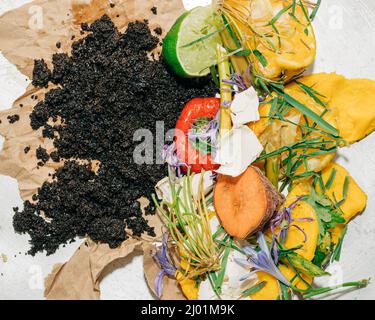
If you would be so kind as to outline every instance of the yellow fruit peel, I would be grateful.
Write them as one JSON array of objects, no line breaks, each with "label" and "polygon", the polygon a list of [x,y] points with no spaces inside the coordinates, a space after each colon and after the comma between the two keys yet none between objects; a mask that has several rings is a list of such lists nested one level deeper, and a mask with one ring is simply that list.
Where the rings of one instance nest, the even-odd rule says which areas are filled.
[{"label": "yellow fruit peel", "polygon": [[[284,75],[286,80],[300,73],[306,68],[311,65],[315,58],[316,52],[316,41],[313,28],[309,20],[302,9],[309,10],[305,5],[304,8],[297,4],[294,11],[295,18],[290,15],[293,13],[292,4],[292,0],[281,1],[277,0],[221,0],[221,6],[224,13],[232,18],[237,30],[238,35],[247,48],[251,49],[254,66],[258,74],[269,79],[279,79]],[[259,58],[260,53],[266,62]]]},{"label": "yellow fruit peel", "polygon": [[[359,214],[363,212],[366,206],[367,200],[367,196],[364,192],[350,175],[348,171],[340,165],[336,163],[331,163],[326,169],[322,171],[323,184],[327,184],[331,177],[334,170],[335,174],[331,185],[326,189],[325,194],[334,202],[343,200],[343,196],[345,180],[348,179],[348,183],[346,200],[339,206],[343,214],[342,217],[346,220],[346,224]],[[344,228],[344,225],[337,225],[335,229],[332,230],[332,241],[336,244]],[[318,192],[321,192],[321,188],[317,185]]]}]

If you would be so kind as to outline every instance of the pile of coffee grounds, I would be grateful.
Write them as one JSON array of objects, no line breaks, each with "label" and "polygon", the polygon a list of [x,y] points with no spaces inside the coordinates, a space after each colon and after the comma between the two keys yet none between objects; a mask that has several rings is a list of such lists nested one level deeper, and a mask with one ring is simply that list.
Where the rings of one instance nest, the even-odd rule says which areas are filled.
[{"label": "pile of coffee grounds", "polygon": [[[44,250],[49,254],[54,253],[60,244],[68,243],[78,236],[88,236],[96,241],[109,244],[111,248],[118,247],[128,236],[124,229],[129,228],[136,237],[146,233],[153,236],[154,232],[142,215],[138,199],[142,196],[149,197],[154,191],[155,184],[167,174],[165,165],[134,163],[133,152],[139,141],[133,142],[134,132],[140,128],[149,130],[155,135],[156,121],[164,121],[165,131],[173,128],[181,110],[191,98],[213,96],[217,90],[210,79],[190,80],[177,78],[167,67],[162,58],[158,61],[149,59],[148,52],[156,47],[161,40],[151,34],[147,21],[130,23],[124,34],[118,31],[107,15],[90,25],[83,23],[82,28],[86,36],[72,45],[71,54],[60,53],[53,55],[53,70],[42,60],[35,61],[33,85],[44,88],[51,82],[58,86],[46,92],[45,99],[37,104],[30,116],[32,129],[42,128],[44,137],[53,140],[56,151],[49,155],[41,147],[36,151],[39,162],[65,160],[64,165],[54,173],[52,182],[45,182],[34,196],[32,202],[26,201],[22,211],[15,207],[14,227],[17,232],[28,233],[31,237],[30,255]],[[94,159],[100,162],[99,171],[93,172],[91,163]],[[155,209],[151,204],[146,210],[146,214],[153,214]],[[154,138],[154,163],[157,156]]]}]

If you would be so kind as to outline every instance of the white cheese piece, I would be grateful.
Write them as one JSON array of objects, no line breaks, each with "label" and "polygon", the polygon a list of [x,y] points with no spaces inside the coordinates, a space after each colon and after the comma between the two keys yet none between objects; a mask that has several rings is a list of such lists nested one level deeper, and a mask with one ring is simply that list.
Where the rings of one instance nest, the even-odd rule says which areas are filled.
[{"label": "white cheese piece", "polygon": [[263,149],[263,147],[254,133],[248,126],[241,126],[237,128],[234,128],[219,138],[219,145],[215,157],[215,162],[221,165],[221,166],[216,172],[220,174],[236,177],[242,174],[259,156]]},{"label": "white cheese piece", "polygon": [[231,105],[231,116],[234,128],[237,128],[252,121],[256,121],[260,120],[259,109],[259,99],[256,91],[252,86],[250,88],[240,93],[236,94]]}]

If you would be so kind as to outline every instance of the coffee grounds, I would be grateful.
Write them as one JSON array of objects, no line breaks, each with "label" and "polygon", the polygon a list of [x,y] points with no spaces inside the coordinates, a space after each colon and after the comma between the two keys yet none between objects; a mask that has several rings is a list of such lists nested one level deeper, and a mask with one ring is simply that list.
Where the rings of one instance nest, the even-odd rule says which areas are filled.
[{"label": "coffee grounds", "polygon": [[[112,248],[118,247],[128,236],[124,229],[129,228],[136,237],[146,233],[154,237],[154,231],[143,217],[138,199],[142,196],[149,197],[154,191],[155,184],[167,174],[165,165],[134,163],[133,152],[139,141],[133,142],[134,133],[140,128],[149,130],[155,135],[156,121],[164,121],[165,131],[174,128],[178,116],[185,104],[193,97],[212,96],[217,92],[211,79],[189,80],[177,78],[168,69],[162,58],[158,61],[150,61],[146,53],[158,45],[160,40],[152,35],[146,22],[130,23],[124,34],[118,31],[107,15],[90,25],[82,24],[82,30],[87,36],[73,43],[71,55],[59,53],[53,56],[53,71],[47,69],[43,60],[35,61],[33,84],[44,88],[50,81],[59,86],[46,92],[45,99],[36,105],[30,117],[32,129],[43,128],[44,137],[53,140],[56,151],[50,155],[52,160],[69,159],[52,177],[52,182],[45,182],[33,198],[33,203],[26,201],[22,212],[15,207],[14,227],[17,232],[28,233],[31,237],[31,254],[44,250],[49,254],[54,253],[60,244],[68,243],[78,236],[89,236],[96,241],[106,243]],[[98,171],[94,174],[89,163],[97,159],[100,163]],[[146,210],[146,214],[153,214],[155,209],[152,204]],[[154,163],[157,156],[156,151],[154,138]],[[83,165],[78,159],[87,161]]]},{"label": "coffee grounds", "polygon": [[44,163],[46,163],[50,158],[49,153],[48,155],[47,150],[39,146],[36,150],[36,158],[40,160]]},{"label": "coffee grounds", "polygon": [[32,83],[34,86],[41,87],[48,87],[48,83],[50,79],[51,75],[51,71],[49,70],[48,66],[44,60],[45,59],[40,59],[42,60],[36,60],[35,63],[33,73],[33,78]]},{"label": "coffee grounds", "polygon": [[154,30],[154,32],[158,35],[162,35],[163,31],[161,27],[156,27]]},{"label": "coffee grounds", "polygon": [[14,124],[15,122],[19,121],[20,117],[19,115],[15,114],[16,115],[11,115],[7,117],[8,121],[10,124]]}]

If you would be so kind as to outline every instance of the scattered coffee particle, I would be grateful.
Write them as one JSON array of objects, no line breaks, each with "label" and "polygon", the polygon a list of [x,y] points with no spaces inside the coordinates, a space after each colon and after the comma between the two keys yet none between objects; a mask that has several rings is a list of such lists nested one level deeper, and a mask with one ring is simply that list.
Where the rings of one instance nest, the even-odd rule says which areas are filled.
[{"label": "scattered coffee particle", "polygon": [[158,11],[157,13],[157,8],[158,7],[154,6],[151,8],[151,12],[155,15],[157,15]]},{"label": "scattered coffee particle", "polygon": [[113,8],[115,7],[115,4],[114,3],[110,3],[110,7]]},{"label": "scattered coffee particle", "polygon": [[25,106],[23,104],[19,104],[19,107],[22,108]]},{"label": "scattered coffee particle", "polygon": [[52,161],[56,162],[60,162],[60,157],[57,151],[54,151],[50,153],[50,157],[52,160]]},{"label": "scattered coffee particle", "polygon": [[[50,157],[47,152],[45,148],[42,148],[40,145],[36,150],[36,158],[42,161],[43,164],[47,162],[50,158]],[[39,163],[38,164],[39,166]]]},{"label": "scattered coffee particle", "polygon": [[51,127],[53,126],[46,124],[42,131],[42,133],[43,137],[51,139],[53,139],[55,135],[55,131],[54,127]]},{"label": "scattered coffee particle", "polygon": [[[60,158],[85,160],[86,164],[68,159],[52,176],[52,181],[46,182],[39,188],[36,203],[25,201],[23,211],[15,209],[13,224],[16,232],[27,233],[31,236],[30,255],[44,250],[49,254],[54,253],[60,245],[73,240],[77,236],[88,236],[99,242],[108,243],[111,248],[118,247],[128,236],[124,228],[130,229],[135,236],[140,236],[144,233],[154,237],[154,231],[143,216],[137,199],[143,196],[149,197],[154,191],[155,184],[167,174],[166,166],[159,164],[136,164],[133,157],[134,150],[141,142],[134,142],[134,134],[140,129],[156,132],[157,121],[164,121],[165,132],[173,128],[184,105],[192,98],[214,96],[217,91],[210,78],[194,79],[178,79],[168,68],[163,59],[150,61],[147,54],[159,44],[158,38],[153,36],[147,24],[142,22],[130,23],[124,33],[119,32],[107,15],[90,25],[82,24],[82,30],[88,31],[87,36],[73,43],[71,54],[53,59],[53,72],[47,72],[57,86],[46,93],[44,100],[36,104],[30,118],[32,128],[36,130],[42,127],[44,133],[50,136],[50,130],[54,131],[53,143]],[[153,163],[160,163],[162,142],[158,146],[153,138]],[[95,174],[90,167],[93,160],[101,162],[98,170]],[[40,79],[38,72],[47,73],[36,63],[35,78]],[[50,119],[61,119],[62,125],[50,125]],[[146,210],[147,214],[153,214],[155,209],[151,204]]]},{"label": "scattered coffee particle", "polygon": [[30,150],[31,149],[30,146],[28,146],[24,148],[24,153],[27,154]]},{"label": "scattered coffee particle", "polygon": [[61,47],[61,42],[57,42],[56,44],[56,48],[60,49]]},{"label": "scattered coffee particle", "polygon": [[43,87],[47,88],[51,77],[51,72],[43,58],[39,60],[35,60],[34,64],[33,77],[32,84],[36,87]]},{"label": "scattered coffee particle", "polygon": [[75,35],[74,34],[71,38],[72,42],[75,38]]},{"label": "scattered coffee particle", "polygon": [[162,35],[163,32],[161,27],[156,27],[154,30],[154,32],[158,35]]},{"label": "scattered coffee particle", "polygon": [[12,124],[18,121],[19,121],[20,117],[18,114],[13,115],[7,116],[7,118],[10,124]]}]

